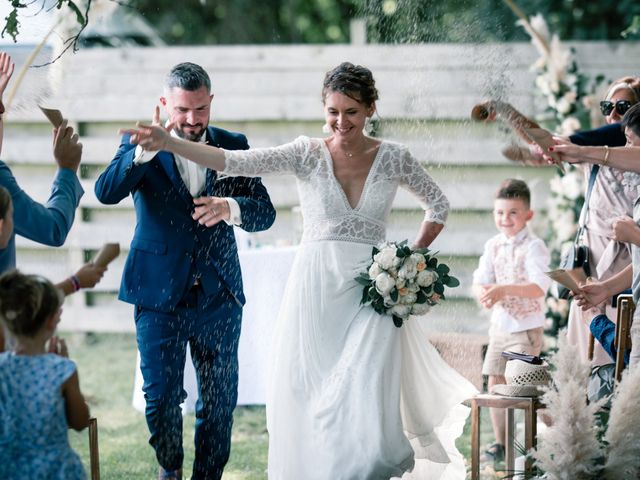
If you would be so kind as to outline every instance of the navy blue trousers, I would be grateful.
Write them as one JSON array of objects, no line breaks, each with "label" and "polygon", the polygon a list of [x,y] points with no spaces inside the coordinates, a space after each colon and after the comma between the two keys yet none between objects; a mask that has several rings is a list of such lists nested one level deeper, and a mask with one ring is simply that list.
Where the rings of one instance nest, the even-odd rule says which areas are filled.
[{"label": "navy blue trousers", "polygon": [[173,312],[160,312],[136,306],[135,315],[137,341],[141,359],[141,370],[144,380],[143,389],[146,401],[146,419],[151,434],[149,442],[155,450],[158,463],[166,470],[175,470],[182,467],[184,455],[182,441],[182,415],[180,405],[186,396],[183,386],[183,379],[187,342],[189,343],[197,379],[199,398],[196,404],[195,440],[195,456],[192,479],[220,479],[229,457],[233,411],[237,403],[238,369],[237,349],[241,327],[241,308],[232,296],[223,290],[216,296],[206,297],[200,287],[193,287]]}]

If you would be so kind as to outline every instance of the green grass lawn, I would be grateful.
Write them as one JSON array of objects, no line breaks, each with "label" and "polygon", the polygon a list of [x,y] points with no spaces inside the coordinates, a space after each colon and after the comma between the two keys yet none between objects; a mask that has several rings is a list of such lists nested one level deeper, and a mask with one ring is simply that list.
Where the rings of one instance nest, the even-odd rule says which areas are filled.
[{"label": "green grass lawn", "polygon": [[[92,416],[97,417],[99,429],[99,444],[101,479],[153,479],[157,474],[157,466],[153,450],[148,444],[148,432],[144,415],[132,408],[132,399],[136,359],[136,347],[134,334],[63,334],[69,345],[70,356],[78,365],[81,388],[89,402]],[[251,480],[266,479],[268,435],[266,430],[265,409],[261,406],[247,406],[236,408],[232,439],[231,458],[224,475],[224,480]],[[194,415],[190,414],[184,417],[185,478],[189,477],[193,460]],[[71,445],[81,456],[89,473],[88,435],[86,431],[78,433],[70,430]],[[458,447],[466,458],[470,459],[470,426],[468,421],[463,435],[458,441]],[[482,440],[488,442],[491,438],[489,417],[482,417]],[[494,476],[483,476],[488,479]]]}]

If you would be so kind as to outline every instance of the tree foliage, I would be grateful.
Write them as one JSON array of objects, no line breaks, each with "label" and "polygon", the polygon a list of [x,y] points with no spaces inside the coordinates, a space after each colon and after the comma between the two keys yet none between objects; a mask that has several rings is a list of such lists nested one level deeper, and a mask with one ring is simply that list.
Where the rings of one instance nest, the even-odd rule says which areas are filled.
[{"label": "tree foliage", "polygon": [[[516,17],[503,0],[210,0],[100,0],[120,3],[138,11],[153,25],[168,44],[194,45],[199,44],[242,44],[343,43],[350,41],[350,20],[356,18],[366,19],[368,41],[382,43],[527,41],[528,37],[515,23]],[[563,40],[619,40],[623,31],[626,38],[638,38],[640,34],[640,3],[636,0],[620,0],[613,2],[601,0],[515,0],[528,17],[540,12],[547,20],[551,30],[558,33]],[[21,28],[17,14],[20,9],[34,3],[46,8],[69,9],[75,16],[80,27],[86,27],[91,0],[3,0],[11,4],[10,13],[5,19],[2,35],[8,34],[15,40]],[[75,50],[77,44],[77,37],[70,41]]]},{"label": "tree foliage", "polygon": [[91,0],[87,0],[86,5],[83,9],[84,13],[81,11],[82,3],[79,8],[78,3],[71,0],[56,0],[52,2],[48,2],[45,0],[33,0],[25,2],[18,0],[7,0],[11,6],[9,13],[5,19],[4,27],[0,35],[4,38],[7,33],[16,43],[20,28],[20,22],[18,18],[18,14],[21,9],[26,9],[34,3],[40,4],[40,9],[36,14],[47,9],[56,9],[61,10],[63,7],[70,10],[75,16],[77,22],[81,28],[87,27],[88,19],[88,11],[91,5]]},{"label": "tree foliage", "polygon": [[[168,43],[175,44],[341,43],[349,41],[349,21],[354,18],[366,18],[369,41],[382,43],[527,41],[529,37],[515,24],[516,18],[503,0],[449,0],[445,2],[437,0],[183,0],[178,8],[173,0],[129,0],[128,4],[139,11],[153,24]],[[566,40],[619,40],[621,32],[628,28],[634,15],[640,15],[640,3],[635,0],[620,0],[616,2],[585,0],[528,0],[520,5],[527,15],[541,13],[548,19],[550,28]]]}]

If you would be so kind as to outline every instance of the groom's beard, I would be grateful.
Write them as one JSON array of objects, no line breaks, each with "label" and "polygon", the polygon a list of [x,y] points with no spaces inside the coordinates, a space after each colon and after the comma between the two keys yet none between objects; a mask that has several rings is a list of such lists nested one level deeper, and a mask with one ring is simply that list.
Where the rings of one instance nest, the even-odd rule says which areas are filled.
[{"label": "groom's beard", "polygon": [[[174,128],[174,130],[177,136],[185,140],[196,142],[199,142],[206,130],[203,124],[199,123],[194,125],[186,124],[182,124],[178,127]],[[185,128],[188,128],[193,131],[189,132],[185,131]]]}]

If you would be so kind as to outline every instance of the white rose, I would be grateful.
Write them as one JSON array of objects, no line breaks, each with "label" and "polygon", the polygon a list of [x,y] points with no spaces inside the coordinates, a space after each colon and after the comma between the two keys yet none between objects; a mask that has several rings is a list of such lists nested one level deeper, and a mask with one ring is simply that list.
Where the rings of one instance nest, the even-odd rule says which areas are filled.
[{"label": "white rose", "polygon": [[418,271],[423,271],[426,267],[426,260],[423,254],[417,253],[412,253],[411,257],[416,263],[416,267]]},{"label": "white rose", "polygon": [[558,94],[560,90],[560,83],[558,79],[555,76],[549,79],[549,88],[553,94]]},{"label": "white rose", "polygon": [[405,287],[406,283],[406,279],[402,278],[399,277],[395,279],[395,285],[398,290],[399,290]]},{"label": "white rose", "polygon": [[536,78],[535,82],[536,86],[545,97],[551,93],[547,77],[544,75],[540,75]]},{"label": "white rose", "polygon": [[430,306],[429,304],[425,302],[425,303],[412,305],[411,312],[412,315],[422,315],[426,313],[430,310]]},{"label": "white rose", "polygon": [[398,277],[408,279],[414,278],[417,273],[417,262],[414,258],[410,257],[406,257],[402,265],[398,271]]},{"label": "white rose", "polygon": [[401,260],[400,258],[396,256],[396,248],[394,247],[388,246],[383,248],[380,252],[374,255],[374,261],[378,263],[383,270],[388,270],[399,265]]},{"label": "white rose", "polygon": [[575,200],[581,195],[583,190],[582,177],[574,171],[568,173],[561,178],[562,186],[562,190],[565,196],[571,200]]},{"label": "white rose", "polygon": [[565,223],[556,228],[556,233],[558,238],[564,240],[571,239],[575,237],[576,232],[576,228],[573,224]]},{"label": "white rose", "polygon": [[418,273],[416,281],[421,287],[425,287],[429,286],[438,279],[438,275],[434,270],[427,269]]},{"label": "white rose", "polygon": [[562,188],[562,181],[560,177],[556,175],[551,179],[549,183],[551,192],[559,194],[561,194],[563,189]]},{"label": "white rose", "polygon": [[556,109],[560,114],[565,115],[570,112],[572,105],[564,96],[557,101],[556,105]]},{"label": "white rose", "polygon": [[407,286],[409,292],[413,293],[417,293],[420,289],[420,285],[415,281],[410,283]]},{"label": "white rose", "polygon": [[394,305],[388,312],[389,315],[393,315],[397,316],[401,318],[406,318],[411,312],[411,306],[407,305]]},{"label": "white rose", "polygon": [[376,277],[375,282],[375,286],[377,291],[380,295],[384,297],[388,295],[395,286],[395,282],[393,278],[388,274],[386,272],[382,272]]},{"label": "white rose", "polygon": [[370,267],[368,271],[369,278],[373,280],[374,279],[381,273],[382,273],[382,269],[378,263],[374,261]]},{"label": "white rose", "polygon": [[553,228],[556,233],[555,237],[560,241],[564,241],[574,238],[576,229],[574,215],[572,211],[566,210],[565,211],[561,211],[559,215],[554,219],[553,224]]},{"label": "white rose", "polygon": [[568,117],[562,122],[560,127],[561,131],[561,134],[567,136],[572,134],[581,128],[580,123],[578,119],[574,117]]},{"label": "white rose", "polygon": [[583,106],[587,109],[589,109],[593,108],[594,104],[594,99],[592,95],[586,95],[582,98],[582,102]]},{"label": "white rose", "polygon": [[575,103],[575,102],[577,98],[577,93],[571,89],[564,94],[563,98],[567,101],[572,104]]},{"label": "white rose", "polygon": [[408,292],[407,294],[399,297],[399,301],[398,303],[407,305],[411,305],[415,303],[417,300],[417,295],[414,293]]}]

